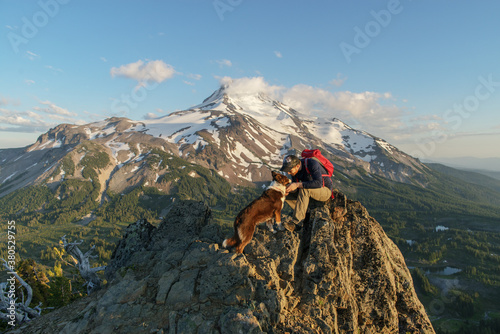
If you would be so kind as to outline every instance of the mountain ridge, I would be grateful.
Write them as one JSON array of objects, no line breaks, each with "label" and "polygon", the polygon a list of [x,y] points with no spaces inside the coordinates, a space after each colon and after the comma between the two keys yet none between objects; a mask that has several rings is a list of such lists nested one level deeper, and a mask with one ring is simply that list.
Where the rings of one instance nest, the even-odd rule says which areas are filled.
[{"label": "mountain ridge", "polygon": [[[355,130],[336,118],[328,119],[305,118],[292,108],[261,93],[248,95],[243,92],[229,96],[227,85],[219,88],[199,105],[158,118],[140,121],[117,117],[83,125],[60,124],[39,137],[35,143],[23,149],[5,149],[0,151],[5,158],[0,161],[0,196],[27,185],[39,183],[59,167],[62,158],[87,141],[100,145],[100,150],[109,155],[114,176],[124,166],[139,163],[154,147],[176,155],[189,161],[214,170],[233,184],[251,185],[257,182],[268,181],[266,167],[279,168],[284,155],[299,152],[306,148],[320,148],[334,163],[337,169],[350,177],[358,177],[362,174],[375,174],[394,181],[425,186],[427,181],[425,176],[426,166],[383,140],[360,130]],[[42,159],[46,159],[42,165],[38,164]]]}]

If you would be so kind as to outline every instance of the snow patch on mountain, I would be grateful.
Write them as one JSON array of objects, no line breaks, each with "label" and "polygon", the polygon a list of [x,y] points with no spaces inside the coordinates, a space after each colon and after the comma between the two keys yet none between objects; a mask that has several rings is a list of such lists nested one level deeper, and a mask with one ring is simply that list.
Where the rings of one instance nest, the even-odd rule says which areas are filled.
[{"label": "snow patch on mountain", "polygon": [[229,118],[224,116],[216,119],[215,123],[219,129],[220,128],[227,127],[231,125]]},{"label": "snow patch on mountain", "polygon": [[17,171],[12,174],[6,177],[2,182],[3,183],[4,183],[10,179],[17,174]]},{"label": "snow patch on mountain", "polygon": [[261,160],[256,156],[249,150],[239,142],[235,142],[235,149],[231,151],[231,153],[233,157],[241,166],[248,167],[250,164],[250,162],[257,162]]},{"label": "snow patch on mountain", "polygon": [[128,156],[130,158],[125,161],[127,161],[133,158],[135,155],[130,149],[128,143],[119,142],[111,141],[107,141],[105,145],[111,149],[113,157],[118,161],[118,152],[123,151],[124,151],[128,152]]},{"label": "snow patch on mountain", "polygon": [[90,140],[93,140],[100,137],[105,137],[112,134],[116,132],[116,126],[115,126],[111,123],[104,121],[99,121],[101,122],[97,122],[89,124],[89,126],[84,128],[85,133],[87,134]]},{"label": "snow patch on mountain", "polygon": [[158,138],[161,138],[169,142],[177,144],[185,144],[194,145],[201,149],[210,143],[206,142],[197,132],[205,130],[211,135],[218,144],[221,144],[218,140],[218,130],[231,125],[229,118],[225,116],[218,117],[207,111],[194,112],[191,110],[176,112],[160,118],[146,120],[130,128],[125,131],[138,132],[142,132]]},{"label": "snow patch on mountain", "polygon": [[385,141],[380,139],[377,139],[376,142],[378,145],[378,146],[382,148],[391,154],[393,153],[393,149],[392,145],[391,145]]},{"label": "snow patch on mountain", "polygon": [[36,148],[29,149],[28,152],[36,149],[37,150],[41,150],[55,148],[63,146],[60,140],[56,141],[55,139],[49,139],[44,143],[35,147]]}]

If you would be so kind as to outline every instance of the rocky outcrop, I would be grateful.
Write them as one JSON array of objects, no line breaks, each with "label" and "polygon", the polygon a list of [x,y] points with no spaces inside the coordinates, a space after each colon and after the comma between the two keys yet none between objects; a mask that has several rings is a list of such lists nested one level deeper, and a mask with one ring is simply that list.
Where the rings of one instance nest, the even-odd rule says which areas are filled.
[{"label": "rocky outcrop", "polygon": [[399,250],[360,203],[347,200],[343,194],[337,193],[335,199],[326,205],[312,206],[302,229],[298,233],[285,231],[272,234],[264,228],[258,228],[252,241],[241,255],[219,248],[224,237],[218,225],[211,222],[209,208],[198,202],[178,202],[157,229],[143,220],[130,225],[115,251],[106,271],[108,284],[94,294],[55,311],[17,329],[13,333],[256,333],[435,333],[414,289],[412,279]]}]

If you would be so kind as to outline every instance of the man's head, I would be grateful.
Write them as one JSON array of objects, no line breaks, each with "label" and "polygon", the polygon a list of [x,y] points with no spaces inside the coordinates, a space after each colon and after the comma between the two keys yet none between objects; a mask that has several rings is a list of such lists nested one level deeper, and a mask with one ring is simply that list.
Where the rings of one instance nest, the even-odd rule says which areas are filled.
[{"label": "man's head", "polygon": [[298,158],[294,155],[289,155],[284,158],[283,163],[283,167],[282,165],[281,171],[285,172],[293,176],[299,171],[301,163],[300,164],[300,159]]}]

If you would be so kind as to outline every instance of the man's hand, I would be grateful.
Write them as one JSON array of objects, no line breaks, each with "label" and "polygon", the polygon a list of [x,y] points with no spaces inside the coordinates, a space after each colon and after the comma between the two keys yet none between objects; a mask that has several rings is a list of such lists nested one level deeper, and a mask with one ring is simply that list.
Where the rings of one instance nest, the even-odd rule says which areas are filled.
[{"label": "man's hand", "polygon": [[296,189],[302,188],[302,183],[300,182],[293,182],[288,185],[286,189],[286,195],[287,195],[292,192],[296,191]]}]

